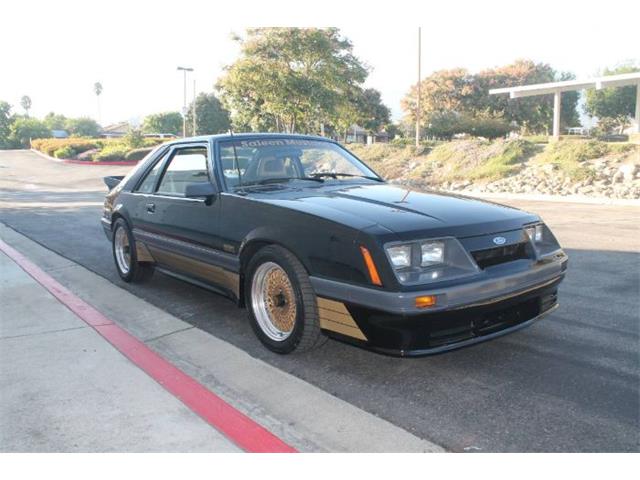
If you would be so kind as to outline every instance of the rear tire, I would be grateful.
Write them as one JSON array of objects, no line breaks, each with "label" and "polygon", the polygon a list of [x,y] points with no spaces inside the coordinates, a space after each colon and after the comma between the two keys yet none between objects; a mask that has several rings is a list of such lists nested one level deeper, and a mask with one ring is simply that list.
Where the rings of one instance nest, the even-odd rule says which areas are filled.
[{"label": "rear tire", "polygon": [[269,349],[280,354],[309,351],[323,344],[328,338],[321,333],[316,296],[305,268],[291,252],[277,245],[269,245],[258,251],[250,260],[245,277],[245,302],[247,306],[252,327],[259,340]]},{"label": "rear tire", "polygon": [[117,272],[122,280],[129,283],[131,282],[138,283],[144,282],[151,278],[154,272],[154,267],[152,263],[146,262],[138,262],[135,240],[127,223],[124,219],[120,218],[115,221],[113,230],[112,247],[112,251]]}]

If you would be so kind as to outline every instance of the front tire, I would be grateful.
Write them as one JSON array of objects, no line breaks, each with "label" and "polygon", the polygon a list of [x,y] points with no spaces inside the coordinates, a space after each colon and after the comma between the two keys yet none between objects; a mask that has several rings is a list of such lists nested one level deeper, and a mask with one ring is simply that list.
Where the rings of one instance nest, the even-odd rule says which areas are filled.
[{"label": "front tire", "polygon": [[138,262],[135,240],[127,223],[124,219],[118,218],[114,225],[112,244],[112,251],[116,268],[121,279],[128,283],[133,282],[143,282],[149,279],[153,275],[154,269],[153,264],[146,262]]},{"label": "front tire", "polygon": [[248,265],[244,291],[252,327],[259,340],[269,349],[280,354],[287,354],[294,351],[301,352],[310,350],[319,346],[326,340],[320,329],[316,296],[305,268],[291,252],[277,245],[270,245],[259,250],[252,258]]}]

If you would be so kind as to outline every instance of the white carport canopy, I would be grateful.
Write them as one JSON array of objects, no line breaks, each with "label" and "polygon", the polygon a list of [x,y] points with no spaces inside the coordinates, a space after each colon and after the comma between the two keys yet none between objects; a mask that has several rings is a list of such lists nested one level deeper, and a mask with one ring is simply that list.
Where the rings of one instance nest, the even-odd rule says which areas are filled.
[{"label": "white carport canopy", "polygon": [[511,98],[517,98],[549,94],[554,94],[554,110],[553,133],[554,137],[560,137],[560,131],[561,93],[565,91],[575,91],[595,88],[596,89],[611,87],[618,87],[630,85],[636,85],[635,125],[634,127],[636,132],[640,132],[640,72],[638,72],[600,77],[586,80],[573,80],[538,84],[503,88],[491,89],[489,94],[503,94],[508,93]]}]

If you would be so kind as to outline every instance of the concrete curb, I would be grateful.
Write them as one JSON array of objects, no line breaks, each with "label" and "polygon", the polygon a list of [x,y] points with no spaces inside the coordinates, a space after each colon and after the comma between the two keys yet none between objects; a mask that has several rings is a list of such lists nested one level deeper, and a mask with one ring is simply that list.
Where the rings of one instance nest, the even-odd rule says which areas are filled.
[{"label": "concrete curb", "polygon": [[420,438],[376,416],[362,410],[304,381],[249,355],[244,351],[228,343],[190,325],[113,284],[102,277],[67,259],[56,254],[0,223],[0,237],[81,298],[104,314],[236,408],[300,451],[305,452],[444,452],[443,448]]}]

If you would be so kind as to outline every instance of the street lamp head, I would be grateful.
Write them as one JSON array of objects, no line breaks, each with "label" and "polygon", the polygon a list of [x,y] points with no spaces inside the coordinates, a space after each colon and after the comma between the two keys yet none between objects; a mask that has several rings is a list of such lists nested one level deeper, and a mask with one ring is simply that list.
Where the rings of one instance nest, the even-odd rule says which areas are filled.
[{"label": "street lamp head", "polygon": [[177,69],[179,71],[193,71],[194,69],[190,67],[184,67],[178,66]]}]

